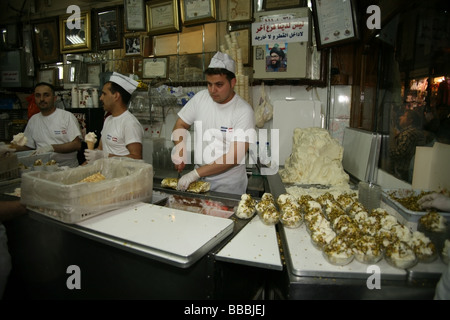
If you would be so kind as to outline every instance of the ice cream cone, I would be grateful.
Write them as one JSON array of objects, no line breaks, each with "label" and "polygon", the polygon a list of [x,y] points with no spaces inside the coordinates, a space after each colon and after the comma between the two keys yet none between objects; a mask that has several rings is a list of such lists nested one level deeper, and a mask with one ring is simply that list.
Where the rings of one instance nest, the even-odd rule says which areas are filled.
[{"label": "ice cream cone", "polygon": [[85,142],[87,143],[87,146],[89,150],[94,150],[95,144],[95,142],[89,141]]}]

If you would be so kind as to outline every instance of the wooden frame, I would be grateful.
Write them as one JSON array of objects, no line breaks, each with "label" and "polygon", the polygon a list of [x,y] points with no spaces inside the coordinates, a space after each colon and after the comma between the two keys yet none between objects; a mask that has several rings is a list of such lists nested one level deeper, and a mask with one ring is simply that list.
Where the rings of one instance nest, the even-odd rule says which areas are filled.
[{"label": "wooden frame", "polygon": [[180,0],[181,8],[181,16],[183,24],[186,25],[203,24],[201,23],[211,22],[216,20],[216,11],[215,0],[211,0],[207,1],[203,0]]},{"label": "wooden frame", "polygon": [[334,1],[312,0],[313,16],[314,20],[317,48],[320,49],[353,42],[359,39],[359,34],[356,13],[356,0],[342,1]]},{"label": "wooden frame", "polygon": [[34,37],[33,37],[35,45],[37,55],[37,59],[39,63],[53,63],[58,62],[60,57],[59,46],[58,27],[58,23],[57,19],[51,19],[34,23],[33,27]]},{"label": "wooden frame", "polygon": [[249,21],[253,20],[252,19],[252,1],[230,0],[228,0],[228,22]]},{"label": "wooden frame", "polygon": [[44,82],[54,85],[56,84],[56,80],[57,68],[49,68],[47,69],[42,69],[38,71],[38,82]]},{"label": "wooden frame", "polygon": [[124,3],[126,29],[130,31],[146,31],[146,23],[145,4],[145,0],[125,0]]},{"label": "wooden frame", "polygon": [[70,53],[91,51],[92,47],[91,40],[91,15],[89,11],[81,12],[80,17],[74,19],[73,15],[69,15],[61,16],[59,20],[60,24],[60,52],[64,54],[65,53]]},{"label": "wooden frame", "polygon": [[166,79],[168,74],[168,58],[166,57],[160,57],[156,58],[144,58],[143,61],[143,68],[142,77],[145,78],[150,79],[157,78]]},{"label": "wooden frame", "polygon": [[141,56],[143,51],[143,42],[144,38],[142,34],[137,33],[135,34],[126,34],[124,38],[125,38],[125,56],[134,56],[136,55]]},{"label": "wooden frame", "polygon": [[122,22],[123,12],[122,7],[118,6],[95,10],[95,20],[96,24],[97,40],[97,48],[100,50],[114,49],[123,48],[123,20]]},{"label": "wooden frame", "polygon": [[150,2],[146,4],[147,22],[147,30],[150,35],[162,34],[167,33],[176,32],[180,31],[179,21],[179,17],[178,0],[166,0],[164,1]]},{"label": "wooden frame", "polygon": [[305,5],[305,0],[264,0],[263,4],[263,8],[265,11],[282,9],[298,7],[304,7]]}]

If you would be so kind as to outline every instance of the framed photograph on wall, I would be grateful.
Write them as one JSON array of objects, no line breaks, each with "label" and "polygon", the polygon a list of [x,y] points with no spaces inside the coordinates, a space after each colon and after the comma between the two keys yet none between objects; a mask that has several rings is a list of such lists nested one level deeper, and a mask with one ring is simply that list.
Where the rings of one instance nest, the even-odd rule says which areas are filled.
[{"label": "framed photograph on wall", "polygon": [[129,34],[125,35],[125,56],[127,56],[142,55],[143,43],[143,37],[141,34],[137,33],[135,34]]},{"label": "framed photograph on wall", "polygon": [[182,21],[184,25],[189,25],[200,24],[217,20],[216,19],[216,13],[215,0],[180,0],[181,8],[181,15]]},{"label": "framed photograph on wall", "polygon": [[150,2],[146,4],[147,20],[147,27],[148,33],[152,35],[176,32],[180,31],[179,23],[179,19],[178,0],[166,0],[164,1]]},{"label": "framed photograph on wall", "polygon": [[228,22],[249,21],[253,20],[252,19],[252,1],[230,0],[228,2]]},{"label": "framed photograph on wall", "polygon": [[263,9],[267,11],[270,10],[286,9],[287,8],[302,7],[306,6],[306,0],[264,0],[263,3]]},{"label": "framed photograph on wall", "polygon": [[123,9],[119,6],[114,7],[101,9],[95,11],[96,22],[97,42],[97,47],[101,50],[114,49],[123,48],[123,33],[122,29],[123,23],[122,19],[123,15]]},{"label": "framed photograph on wall", "polygon": [[64,54],[66,53],[85,52],[92,50],[91,37],[91,16],[89,11],[85,11],[81,13],[80,18],[74,18],[70,15],[61,16],[59,20],[60,24],[60,52]]},{"label": "framed photograph on wall", "polygon": [[348,43],[356,41],[359,39],[359,34],[358,30],[355,4],[355,0],[343,1],[332,1],[312,0],[313,16],[314,20],[317,48],[320,49]]},{"label": "framed photograph on wall", "polygon": [[125,15],[125,19],[126,29],[129,31],[146,31],[145,6],[145,0],[124,0]]},{"label": "framed photograph on wall", "polygon": [[58,62],[60,56],[59,47],[58,27],[58,23],[57,19],[53,19],[34,23],[33,27],[34,39],[35,46],[37,55],[37,59],[39,63],[53,63]]},{"label": "framed photograph on wall", "polygon": [[144,58],[143,61],[143,75],[142,73],[143,78],[151,79],[154,78],[159,78],[163,79],[167,78],[168,68],[168,61],[167,57],[160,57],[156,58]]}]

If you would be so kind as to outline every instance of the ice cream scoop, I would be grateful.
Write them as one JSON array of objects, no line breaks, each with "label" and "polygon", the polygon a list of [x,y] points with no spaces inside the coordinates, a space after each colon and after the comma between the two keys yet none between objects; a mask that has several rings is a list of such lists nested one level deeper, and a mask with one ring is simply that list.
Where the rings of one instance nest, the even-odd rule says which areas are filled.
[{"label": "ice cream scoop", "polygon": [[14,134],[12,142],[10,143],[20,146],[24,146],[27,142],[27,137],[23,134],[25,133],[19,133],[15,135]]},{"label": "ice cream scoop", "polygon": [[89,150],[93,150],[96,142],[97,142],[97,137],[95,133],[93,132],[89,132],[85,137],[85,141],[87,144]]}]

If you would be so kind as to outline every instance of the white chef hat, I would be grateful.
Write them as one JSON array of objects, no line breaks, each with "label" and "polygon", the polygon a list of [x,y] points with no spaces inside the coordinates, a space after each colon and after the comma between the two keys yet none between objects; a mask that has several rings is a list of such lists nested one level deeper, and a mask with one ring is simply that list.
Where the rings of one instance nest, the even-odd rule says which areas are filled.
[{"label": "white chef hat", "polygon": [[113,82],[117,84],[127,91],[128,93],[132,94],[135,90],[138,84],[138,82],[131,78],[116,72],[113,72],[113,73],[110,78],[109,81]]},{"label": "white chef hat", "polygon": [[223,68],[233,73],[235,73],[235,63],[234,61],[228,54],[220,52],[217,52],[213,57],[208,67],[209,68]]}]

